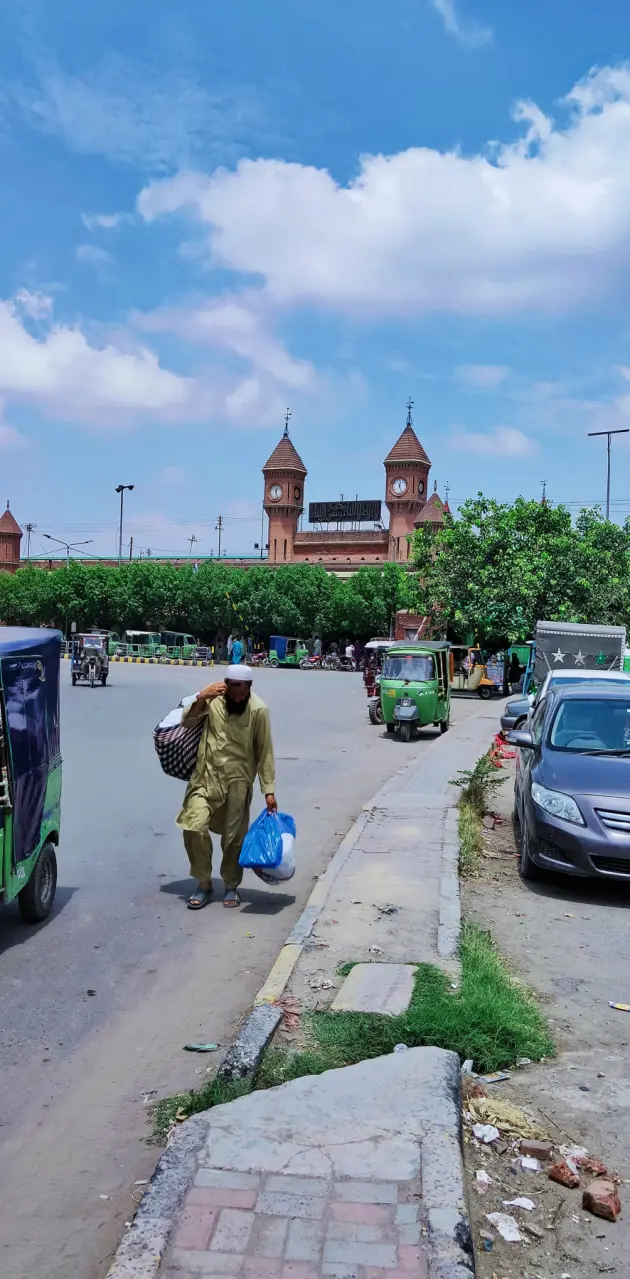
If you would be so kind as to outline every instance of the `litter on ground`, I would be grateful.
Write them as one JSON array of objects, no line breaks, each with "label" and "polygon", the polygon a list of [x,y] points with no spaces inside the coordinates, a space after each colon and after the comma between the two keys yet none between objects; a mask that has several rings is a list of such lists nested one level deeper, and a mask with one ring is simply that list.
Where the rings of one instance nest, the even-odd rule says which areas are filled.
[{"label": "litter on ground", "polygon": [[469,1116],[476,1121],[494,1124],[502,1134],[514,1137],[529,1138],[545,1140],[546,1134],[538,1124],[531,1119],[527,1115],[521,1108],[506,1100],[496,1097],[472,1098],[467,1104],[467,1111]]},{"label": "litter on ground", "polygon": [[494,1212],[487,1215],[487,1219],[495,1228],[505,1242],[522,1242],[523,1238],[518,1227],[516,1220],[511,1216],[507,1214],[499,1212]]}]

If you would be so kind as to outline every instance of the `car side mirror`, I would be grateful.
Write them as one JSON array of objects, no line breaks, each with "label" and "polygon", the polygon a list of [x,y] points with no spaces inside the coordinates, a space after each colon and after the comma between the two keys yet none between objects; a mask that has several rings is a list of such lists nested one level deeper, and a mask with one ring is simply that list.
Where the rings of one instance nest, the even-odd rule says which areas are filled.
[{"label": "car side mirror", "polygon": [[531,732],[524,730],[514,730],[508,733],[507,738],[509,743],[523,749],[534,749],[534,742]]}]

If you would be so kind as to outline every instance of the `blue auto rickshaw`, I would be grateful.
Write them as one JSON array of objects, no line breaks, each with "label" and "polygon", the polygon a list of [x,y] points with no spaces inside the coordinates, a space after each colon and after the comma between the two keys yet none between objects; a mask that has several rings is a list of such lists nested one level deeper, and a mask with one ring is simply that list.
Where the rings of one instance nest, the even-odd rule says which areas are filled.
[{"label": "blue auto rickshaw", "polygon": [[53,905],[57,880],[56,848],[59,840],[62,769],[60,750],[59,699],[61,636],[57,631],[0,627],[0,902],[7,903],[17,898],[24,919],[35,924],[48,916]]}]

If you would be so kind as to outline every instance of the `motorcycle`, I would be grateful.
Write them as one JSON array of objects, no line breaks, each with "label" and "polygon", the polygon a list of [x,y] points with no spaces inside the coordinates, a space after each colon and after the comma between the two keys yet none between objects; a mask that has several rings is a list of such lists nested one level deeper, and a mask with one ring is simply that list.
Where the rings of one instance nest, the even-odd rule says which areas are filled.
[{"label": "motorcycle", "polygon": [[343,654],[339,659],[339,664],[337,668],[344,671],[356,672],[357,668],[357,665],[354,659]]},{"label": "motorcycle", "polygon": [[324,662],[324,660],[321,655],[310,655],[301,659],[299,666],[301,670],[322,669]]}]

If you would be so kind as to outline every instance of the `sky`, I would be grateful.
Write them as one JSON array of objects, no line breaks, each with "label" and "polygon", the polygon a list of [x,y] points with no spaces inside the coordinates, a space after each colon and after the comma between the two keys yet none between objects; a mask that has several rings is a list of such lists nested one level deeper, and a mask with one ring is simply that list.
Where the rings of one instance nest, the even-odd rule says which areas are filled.
[{"label": "sky", "polygon": [[[34,523],[31,551],[51,550],[43,534],[86,546],[80,552],[110,555],[117,549],[118,484],[127,484],[124,537],[135,553],[216,554],[218,515],[228,554],[252,554],[261,535],[262,467],[281,435],[288,406],[292,439],[307,466],[306,501],[384,495],[383,459],[405,425],[407,399],[412,397],[414,426],[433,464],[431,476],[453,507],[479,491],[503,500],[542,494],[578,508],[605,500],[606,442],[587,433],[630,426],[630,7],[617,0],[527,0],[264,0],[234,0],[228,5],[166,0],[13,0],[0,14],[0,492],[21,524]],[[630,435],[613,439],[612,515],[621,521],[630,511]]]}]

